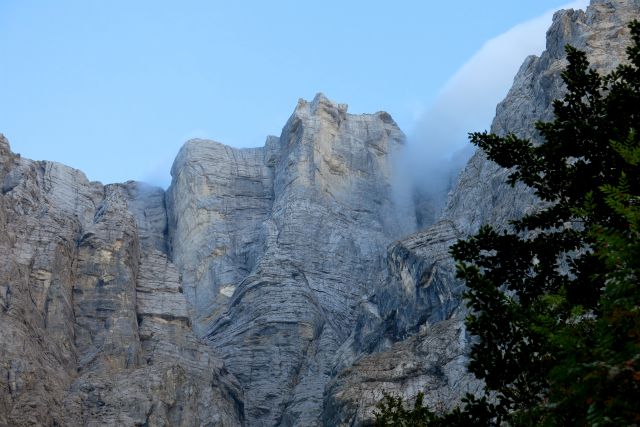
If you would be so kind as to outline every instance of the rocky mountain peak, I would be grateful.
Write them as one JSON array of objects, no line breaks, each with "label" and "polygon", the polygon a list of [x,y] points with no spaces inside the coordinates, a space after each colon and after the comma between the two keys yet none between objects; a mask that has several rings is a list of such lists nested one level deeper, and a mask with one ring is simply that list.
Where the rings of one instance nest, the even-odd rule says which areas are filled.
[{"label": "rocky mountain peak", "polygon": [[[468,337],[463,323],[462,286],[455,278],[455,266],[447,251],[452,243],[486,223],[500,226],[540,205],[528,189],[505,185],[506,172],[477,152],[461,174],[440,220],[416,234],[415,209],[398,202],[393,186],[396,154],[406,138],[388,113],[348,114],[347,107],[319,94],[311,101],[300,100],[279,136],[268,136],[263,147],[238,149],[200,138],[186,142],[176,157],[168,191],[134,182],[104,186],[88,180],[80,171],[52,162],[27,160],[11,153],[7,139],[0,134],[0,391],[0,425],[252,425],[359,425],[372,420],[372,411],[384,390],[412,400],[419,391],[427,391],[428,403],[441,409],[456,406],[461,396],[482,386],[466,372]],[[594,1],[586,11],[559,11],[547,35],[547,51],[524,62],[506,99],[498,105],[492,131],[536,138],[533,121],[550,118],[550,101],[562,95],[563,87],[559,74],[565,63],[563,45],[568,43],[585,50],[596,68],[608,71],[623,59],[628,40],[625,23],[640,16],[640,0]]]},{"label": "rocky mountain peak", "polygon": [[4,134],[0,133],[0,146],[2,150],[9,150],[10,148],[9,143],[7,139]]},{"label": "rocky mountain peak", "polygon": [[270,136],[263,148],[236,149],[208,141],[190,141],[180,151],[173,168],[173,180],[167,194],[169,230],[173,259],[181,274],[185,295],[191,306],[195,330],[227,360],[227,365],[248,391],[247,413],[250,420],[271,424],[282,418],[303,424],[319,418],[324,387],[333,367],[333,354],[350,333],[359,299],[371,291],[371,283],[385,271],[384,258],[386,245],[415,227],[415,219],[398,210],[393,198],[391,180],[394,165],[390,155],[402,145],[404,136],[388,114],[360,115],[347,114],[347,107],[318,94],[311,102],[300,100],[279,138]]},{"label": "rocky mountain peak", "polygon": [[307,115],[312,115],[327,114],[331,117],[340,117],[344,118],[348,109],[348,105],[336,103],[330,100],[322,93],[317,93],[311,102],[309,102],[301,98],[298,101],[298,103],[294,112],[294,116],[298,114]]},{"label": "rocky mountain peak", "polygon": [[[462,172],[454,189],[450,192],[444,213],[436,223],[426,229],[404,238],[390,247],[388,258],[390,275],[369,299],[361,305],[354,333],[341,349],[343,368],[329,383],[322,418],[327,425],[360,425],[373,422],[373,411],[383,392],[403,396],[406,402],[414,401],[418,392],[425,392],[428,405],[439,410],[455,407],[464,393],[474,393],[482,384],[466,371],[469,338],[464,329],[465,306],[460,303],[464,287],[455,277],[455,265],[448,252],[450,246],[459,239],[476,232],[483,223],[505,228],[511,220],[542,207],[529,188],[520,185],[512,187],[506,183],[508,172],[487,159],[483,152],[476,152]],[[626,59],[625,49],[629,44],[628,22],[640,18],[640,3],[636,0],[593,1],[586,11],[565,10],[556,13],[547,35],[547,50],[539,56],[529,56],[521,67],[507,96],[497,107],[491,131],[500,134],[511,132],[523,138],[539,138],[533,123],[552,118],[551,101],[562,97],[565,89],[560,74],[566,65],[564,46],[570,44],[585,51],[594,68],[605,73]]]}]

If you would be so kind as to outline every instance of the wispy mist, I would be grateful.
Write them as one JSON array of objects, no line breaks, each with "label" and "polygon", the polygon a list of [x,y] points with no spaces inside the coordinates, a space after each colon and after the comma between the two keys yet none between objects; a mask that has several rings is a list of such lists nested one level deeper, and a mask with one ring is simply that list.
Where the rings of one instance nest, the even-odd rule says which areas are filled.
[{"label": "wispy mist", "polygon": [[[444,203],[447,191],[474,150],[468,140],[468,133],[489,129],[497,103],[503,99],[512,84],[515,75],[526,57],[533,54],[539,55],[545,49],[545,34],[551,23],[554,10],[543,15],[515,26],[497,37],[486,42],[478,52],[452,76],[431,107],[426,110],[417,121],[415,128],[408,135],[408,147],[402,160],[406,172],[419,192],[431,200],[426,203],[434,205],[437,211]],[[589,0],[580,0],[564,5],[564,9],[586,8]]]}]

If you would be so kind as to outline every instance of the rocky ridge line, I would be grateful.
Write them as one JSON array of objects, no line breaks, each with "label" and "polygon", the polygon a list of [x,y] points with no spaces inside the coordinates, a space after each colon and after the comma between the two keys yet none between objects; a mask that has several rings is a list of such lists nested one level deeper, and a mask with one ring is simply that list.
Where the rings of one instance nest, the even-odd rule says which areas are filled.
[{"label": "rocky ridge line", "polygon": [[[439,410],[447,410],[459,404],[459,399],[467,392],[474,392],[482,385],[465,371],[468,342],[463,323],[465,308],[460,304],[463,287],[455,278],[455,268],[447,249],[458,239],[475,233],[483,223],[505,228],[510,221],[542,206],[528,188],[517,186],[513,188],[506,183],[508,172],[487,159],[479,150],[470,160],[449,195],[445,210],[440,220],[432,226],[401,240],[390,248],[388,258],[392,273],[391,280],[381,282],[375,293],[361,308],[356,330],[341,350],[348,361],[329,384],[322,418],[326,425],[356,425],[372,423],[374,406],[380,401],[383,390],[412,402],[419,391],[426,392],[425,403]],[[634,19],[640,19],[640,0],[593,0],[587,10],[565,10],[557,12],[547,33],[547,47],[540,57],[530,56],[523,63],[507,96],[497,107],[491,131],[503,135],[510,131],[522,138],[539,138],[533,126],[537,120],[552,120],[551,101],[562,97],[564,89],[560,74],[566,65],[564,47],[567,43],[586,52],[593,67],[601,72],[608,72],[627,59],[625,51],[630,42],[627,24]],[[450,346],[440,344],[442,337],[448,337]]]},{"label": "rocky ridge line", "polygon": [[[279,137],[269,137],[263,148],[237,150],[212,141],[191,140],[180,150],[172,169],[173,180],[168,192],[133,182],[105,186],[89,181],[81,172],[56,163],[32,161],[12,153],[5,138],[0,136],[0,312],[0,425],[358,425],[372,421],[372,410],[384,390],[412,399],[419,390],[427,391],[428,403],[443,410],[455,405],[463,392],[476,390],[481,385],[465,372],[468,338],[462,323],[461,284],[456,281],[448,247],[486,222],[499,226],[539,205],[526,189],[504,184],[506,173],[478,153],[471,159],[451,193],[442,219],[427,229],[396,241],[413,230],[417,219],[411,206],[399,206],[393,195],[394,156],[405,138],[388,114],[350,115],[345,106],[319,95],[311,102],[301,100]],[[531,122],[550,118],[549,101],[563,94],[559,73],[565,64],[562,46],[568,42],[585,51],[598,70],[609,70],[623,59],[628,37],[624,24],[640,15],[640,0],[593,0],[587,11],[559,11],[549,32],[545,54],[525,60],[506,99],[499,105],[491,130],[500,134],[510,130],[523,137],[535,137]]]},{"label": "rocky ridge line", "polygon": [[0,181],[3,185],[0,200],[0,296],[0,425],[169,425],[182,426],[211,423],[215,425],[236,426],[244,422],[242,389],[214,352],[192,334],[189,323],[187,303],[181,291],[177,271],[167,257],[161,237],[166,226],[163,191],[132,182],[105,186],[87,180],[81,172],[53,162],[26,160],[12,153],[5,138],[0,136]]}]

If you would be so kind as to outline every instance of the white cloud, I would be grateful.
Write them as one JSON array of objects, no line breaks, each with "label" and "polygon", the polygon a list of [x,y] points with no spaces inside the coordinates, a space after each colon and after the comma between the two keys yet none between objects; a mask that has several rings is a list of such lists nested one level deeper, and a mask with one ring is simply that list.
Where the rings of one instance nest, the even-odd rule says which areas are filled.
[{"label": "white cloud", "polygon": [[[526,57],[532,54],[540,54],[545,48],[546,32],[551,24],[554,9],[540,16],[517,25],[500,35],[486,42],[447,82],[433,104],[418,120],[414,130],[410,133],[407,153],[409,168],[420,186],[430,193],[436,194],[445,190],[453,174],[462,166],[472,151],[468,142],[467,134],[472,131],[488,129],[495,112],[495,107],[504,97],[511,86],[515,75]],[[589,0],[577,0],[562,7],[562,9],[585,9]]]}]

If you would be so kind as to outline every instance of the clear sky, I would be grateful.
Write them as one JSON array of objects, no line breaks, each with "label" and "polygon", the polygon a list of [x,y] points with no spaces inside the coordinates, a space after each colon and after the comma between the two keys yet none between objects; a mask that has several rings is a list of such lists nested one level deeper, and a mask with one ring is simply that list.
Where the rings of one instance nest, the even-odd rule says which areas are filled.
[{"label": "clear sky", "polygon": [[[460,78],[474,80],[474,76],[461,71],[490,41],[518,25],[564,5],[570,0],[354,1],[173,1],[69,0],[47,1],[0,0],[0,130],[10,141],[13,151],[34,159],[56,160],[83,170],[90,179],[107,183],[138,179],[167,187],[170,166],[180,146],[190,137],[210,138],[235,147],[261,146],[269,133],[277,136],[300,98],[310,99],[319,91],[335,101],[349,104],[350,113],[388,111],[408,135],[425,124],[425,114],[438,103],[439,95]],[[529,33],[543,43],[545,31],[538,29]]]}]

